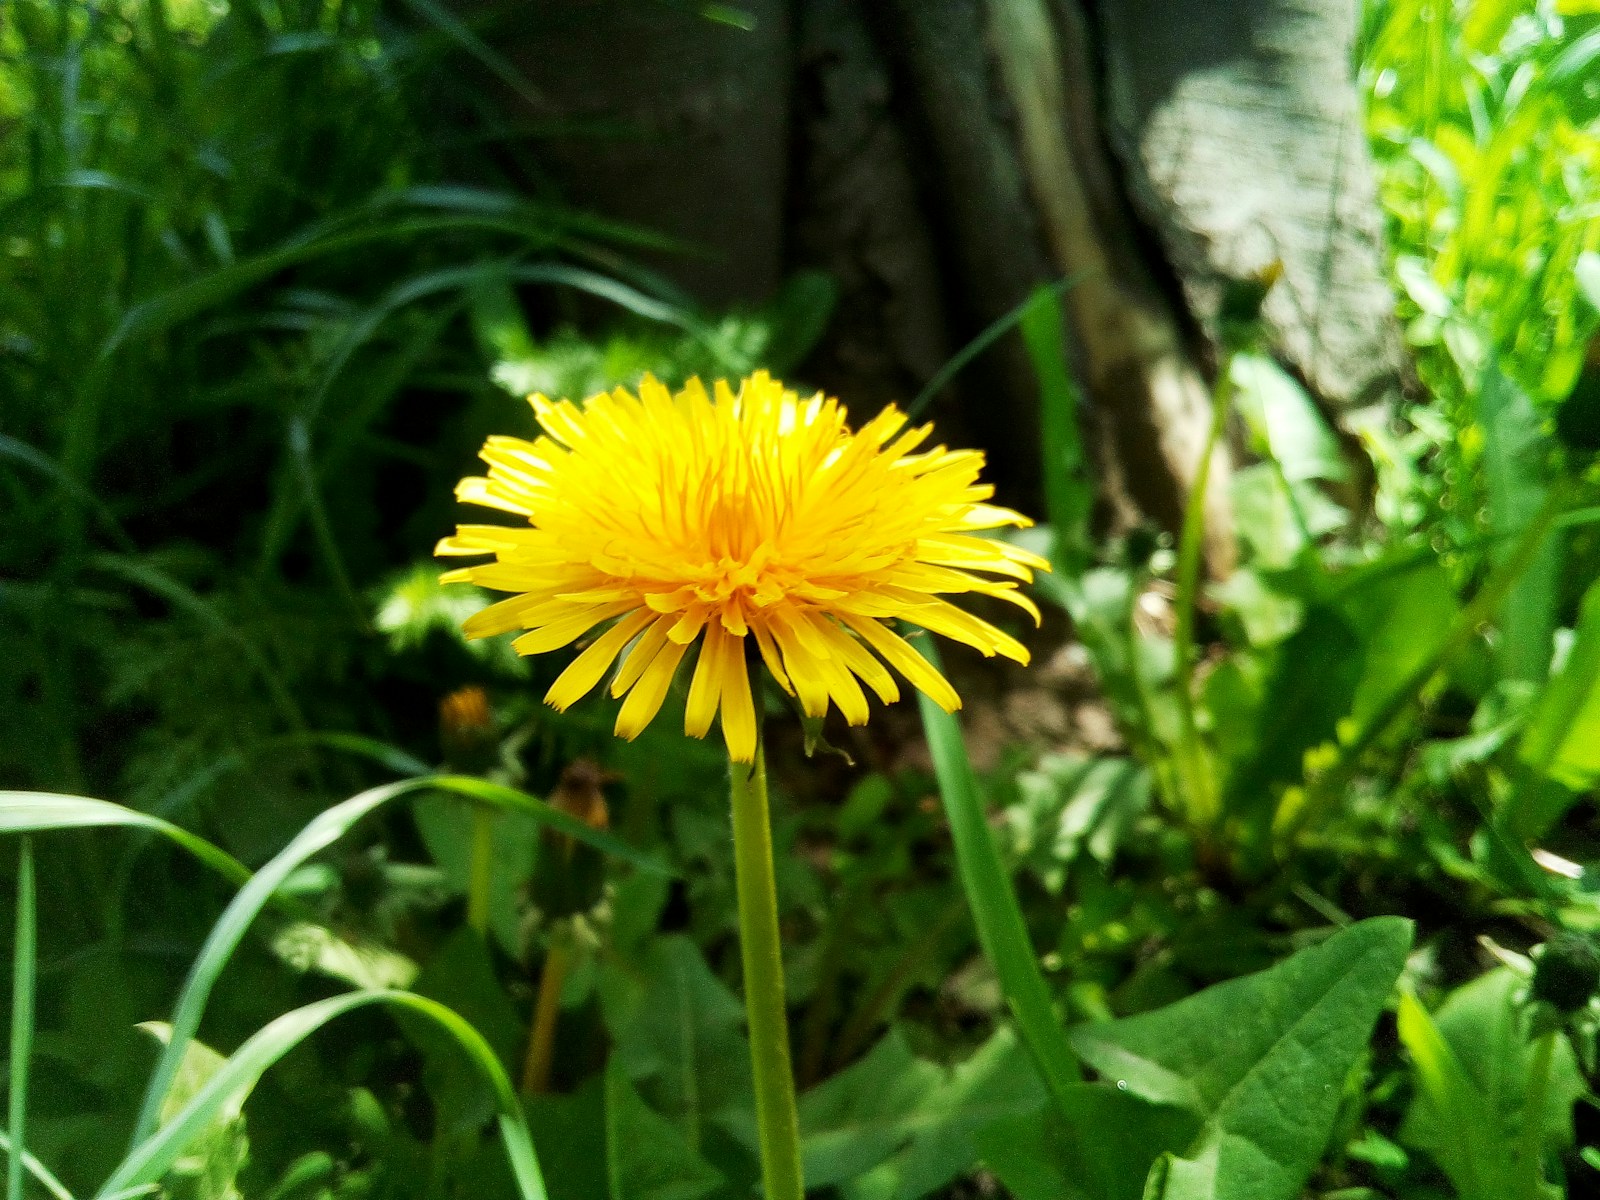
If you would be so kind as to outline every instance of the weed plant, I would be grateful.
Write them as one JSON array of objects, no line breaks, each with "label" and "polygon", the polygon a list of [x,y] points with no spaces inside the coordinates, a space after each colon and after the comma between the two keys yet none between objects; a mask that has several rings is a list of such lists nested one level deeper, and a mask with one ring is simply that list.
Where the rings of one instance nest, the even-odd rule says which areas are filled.
[{"label": "weed plant", "polygon": [[[497,12],[421,1],[227,4],[11,0],[0,34],[0,629],[0,826],[15,849],[7,1195],[325,1198],[502,1196],[668,1200],[750,1196],[759,1177],[723,759],[659,723],[623,744],[601,702],[554,714],[535,703],[558,671],[458,633],[484,598],[439,587],[423,553],[455,519],[448,489],[484,437],[525,412],[510,396],[797,367],[828,316],[827,281],[800,276],[765,311],[709,319],[631,261],[658,240],[561,205],[529,156],[541,130],[505,126],[506,98],[533,88],[490,49]],[[1021,1199],[1584,1196],[1597,1179],[1594,789],[1600,781],[1600,575],[1594,338],[1600,323],[1600,18],[1581,3],[1392,3],[1366,11],[1361,70],[1416,388],[1347,444],[1241,320],[1221,353],[1217,429],[1250,451],[1232,483],[1244,564],[1224,585],[1201,584],[1197,532],[1100,541],[1056,288],[1040,291],[1014,318],[1040,378],[1048,523],[1025,536],[1056,568],[1036,584],[1086,652],[1121,749],[1065,752],[1008,744],[981,758],[960,719],[923,704],[924,764],[883,721],[866,738],[799,726],[769,694],[775,854],[804,1175],[813,1195],[908,1199],[1001,1186]]]}]

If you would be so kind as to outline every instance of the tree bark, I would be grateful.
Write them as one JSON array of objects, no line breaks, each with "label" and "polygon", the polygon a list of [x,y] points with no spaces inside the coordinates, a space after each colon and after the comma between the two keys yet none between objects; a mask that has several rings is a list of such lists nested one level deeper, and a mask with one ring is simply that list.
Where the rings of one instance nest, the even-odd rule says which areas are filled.
[{"label": "tree bark", "polygon": [[[1176,532],[1209,427],[1217,303],[1227,283],[1281,259],[1285,277],[1265,307],[1274,348],[1332,409],[1379,398],[1398,381],[1399,346],[1383,267],[1377,203],[1350,61],[1356,0],[748,0],[750,31],[711,23],[689,7],[599,0],[547,0],[513,54],[548,100],[542,116],[612,120],[631,136],[545,143],[542,150],[574,201],[701,244],[709,253],[657,264],[710,306],[762,300],[787,270],[820,266],[841,284],[834,324],[803,373],[861,410],[914,395],[953,351],[1044,283],[1078,276],[1067,295],[1068,339],[1089,400],[1082,421],[1098,462],[1102,526],[1118,532],[1147,517]],[[1004,338],[959,376],[937,414],[945,437],[986,447],[1005,502],[1039,508],[1037,385],[1018,337]],[[1208,568],[1219,576],[1233,563],[1226,446],[1217,448],[1206,498]]]},{"label": "tree bark", "polygon": [[1276,259],[1284,271],[1262,310],[1275,352],[1335,411],[1376,401],[1398,390],[1404,358],[1384,261],[1381,207],[1353,68],[1359,0],[1099,0],[1097,40],[1105,63],[1106,131],[1120,161],[1131,203],[1154,230],[1181,283],[1188,307],[1213,339],[1219,300],[1229,280],[1246,277]]}]

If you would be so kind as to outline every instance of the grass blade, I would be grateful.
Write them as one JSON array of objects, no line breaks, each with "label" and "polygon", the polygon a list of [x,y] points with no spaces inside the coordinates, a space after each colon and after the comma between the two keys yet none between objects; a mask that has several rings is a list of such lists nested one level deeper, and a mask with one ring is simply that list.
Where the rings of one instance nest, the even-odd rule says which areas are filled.
[{"label": "grass blade", "polygon": [[[958,721],[919,692],[918,696],[923,722],[956,852],[961,879],[984,951],[991,961],[1021,1034],[1053,1096],[1066,1108],[1073,1085],[1081,1082],[1081,1073],[1053,1004],[1025,925],[1021,909],[987,822]],[[918,640],[919,651],[936,667],[941,666],[937,650],[926,636]]]},{"label": "grass blade", "polygon": [[515,788],[471,776],[437,775],[419,782],[437,789],[447,791],[497,807],[525,813],[552,829],[639,869],[671,878],[678,877],[677,872],[660,860],[644,853],[613,835],[596,830],[581,820],[557,809],[549,804]]},{"label": "grass blade", "polygon": [[1051,557],[1057,570],[1075,577],[1085,569],[1090,561],[1089,519],[1094,499],[1078,419],[1081,398],[1065,354],[1065,316],[1058,289],[1043,286],[1035,290],[1021,312],[1021,333],[1040,388],[1042,464],[1046,512],[1055,539]]},{"label": "grass blade", "polygon": [[[18,1154],[23,1166],[55,1200],[75,1200],[72,1194],[48,1168],[33,1154],[24,1150]],[[7,1132],[0,1130],[0,1147],[9,1157],[13,1152],[13,1144]]]},{"label": "grass blade", "polygon": [[906,412],[911,419],[917,418],[938,393],[971,361],[1022,320],[1036,301],[1041,291],[1056,296],[1076,285],[1086,276],[1087,272],[1077,272],[1041,288],[1015,307],[994,321],[947,361],[907,407]]},{"label": "grass blade", "polygon": [[406,1009],[436,1024],[457,1041],[487,1078],[495,1094],[498,1123],[522,1200],[546,1200],[546,1193],[532,1140],[515,1090],[491,1047],[470,1023],[448,1007],[427,998],[395,989],[347,993],[304,1006],[274,1020],[245,1042],[165,1125],[141,1138],[97,1194],[96,1200],[106,1200],[118,1193],[158,1183],[194,1137],[207,1127],[224,1106],[240,1100],[268,1069],[303,1040],[339,1016],[376,1003]]},{"label": "grass blade", "polygon": [[23,1175],[29,1074],[34,1028],[34,1006],[36,975],[36,920],[32,841],[25,836],[20,847],[13,963],[13,1005],[10,1050],[8,1125],[11,1144],[7,1170],[7,1200],[23,1200]]},{"label": "grass blade", "polygon": [[419,776],[433,773],[434,767],[397,746],[360,734],[338,731],[314,731],[303,734],[289,735],[282,739],[275,739],[267,745],[281,744],[324,748],[368,759],[396,774],[406,776]]},{"label": "grass blade", "polygon": [[249,878],[212,929],[190,971],[173,1013],[171,1034],[149,1082],[135,1129],[135,1142],[154,1132],[161,1106],[199,1024],[215,983],[251,924],[287,877],[313,856],[332,845],[362,819],[396,798],[429,790],[443,790],[499,807],[521,811],[558,831],[643,868],[668,873],[666,868],[618,839],[596,831],[580,821],[519,790],[466,776],[438,775],[401,780],[364,791],[313,818],[285,848]]},{"label": "grass blade", "polygon": [[110,802],[65,794],[13,791],[0,792],[0,835],[72,829],[120,827],[153,831],[165,837],[236,885],[243,885],[251,876],[249,869],[224,850],[203,838],[157,817]]},{"label": "grass blade", "polygon": [[406,0],[407,5],[427,22],[456,43],[524,101],[538,111],[546,108],[548,103],[524,73],[485,42],[447,7],[430,0]]}]

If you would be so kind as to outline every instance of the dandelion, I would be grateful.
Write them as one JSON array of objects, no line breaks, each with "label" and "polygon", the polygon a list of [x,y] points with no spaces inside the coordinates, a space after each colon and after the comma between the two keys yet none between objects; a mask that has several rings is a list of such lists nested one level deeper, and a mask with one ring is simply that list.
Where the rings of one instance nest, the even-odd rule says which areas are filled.
[{"label": "dandelion", "polygon": [[1038,609],[1017,587],[1048,564],[1030,552],[978,532],[1030,523],[1018,513],[988,503],[993,488],[978,481],[983,455],[971,450],[918,449],[932,433],[892,406],[853,432],[838,401],[820,394],[804,400],[762,371],[733,388],[719,380],[710,394],[696,379],[675,395],[648,376],[635,395],[622,388],[577,404],[531,399],[544,434],[535,441],[491,436],[482,452],[489,474],[461,481],[459,499],[526,518],[526,526],[464,525],[436,548],[440,556],[494,555],[494,561],[450,572],[444,578],[515,594],[476,613],[464,627],[473,638],[523,630],[512,646],[527,656],[571,646],[608,622],[547,690],[546,702],[563,711],[594,688],[621,656],[610,694],[623,698],[615,732],[631,740],[655,717],[688,650],[701,646],[686,698],[685,731],[704,738],[718,714],[732,760],[753,762],[759,735],[750,671],[757,658],[808,716],[821,719],[832,705],[856,726],[869,719],[865,687],[887,704],[900,696],[890,666],[949,712],[961,704],[951,684],[890,625],[895,619],[1025,663],[1028,652],[1015,638],[943,598],[971,592],[1010,601],[1038,620]]},{"label": "dandelion", "polygon": [[887,704],[900,696],[891,666],[949,712],[961,704],[949,682],[890,625],[898,620],[1025,663],[1029,654],[1014,638],[943,597],[971,593],[993,596],[1040,615],[1018,586],[1048,564],[1036,555],[977,533],[1028,520],[989,502],[993,489],[978,481],[983,456],[973,451],[919,450],[930,434],[892,406],[853,432],[838,401],[819,394],[804,400],[762,371],[733,388],[720,380],[710,393],[696,380],[675,395],[647,376],[636,395],[621,388],[585,402],[531,400],[544,434],[535,441],[491,437],[482,453],[490,472],[461,481],[458,498],[523,517],[527,525],[465,525],[437,546],[439,555],[493,555],[495,561],[447,573],[446,578],[513,593],[467,620],[466,631],[477,638],[522,629],[512,646],[531,656],[593,637],[551,686],[544,700],[562,711],[591,691],[614,665],[611,694],[623,698],[615,732],[632,739],[655,717],[689,648],[700,645],[686,700],[685,731],[704,738],[719,714],[728,752],[740,939],[764,1190],[767,1200],[801,1200],[804,1193],[789,1045],[766,777],[751,671],[761,663],[811,718],[837,707],[852,725],[869,718],[865,686]]}]

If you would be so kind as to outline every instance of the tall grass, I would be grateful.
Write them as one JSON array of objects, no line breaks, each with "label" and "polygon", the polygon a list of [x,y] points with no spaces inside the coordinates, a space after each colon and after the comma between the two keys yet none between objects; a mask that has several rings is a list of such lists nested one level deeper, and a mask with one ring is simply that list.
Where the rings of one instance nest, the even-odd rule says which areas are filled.
[{"label": "tall grass", "polygon": [[[660,319],[682,313],[629,284],[624,248],[651,238],[571,210],[550,194],[523,139],[501,138],[515,93],[531,89],[458,18],[424,0],[245,0],[227,5],[191,0],[15,0],[0,31],[0,395],[0,637],[18,649],[0,665],[0,704],[17,722],[0,746],[0,777],[24,786],[160,797],[265,736],[339,721],[340,678],[361,670],[369,586],[447,524],[437,479],[458,473],[505,398],[490,387],[467,312],[484,289],[514,287],[551,315],[575,289]],[[292,783],[312,768],[295,754],[256,773],[264,786]],[[159,744],[138,730],[160,724]]]}]

